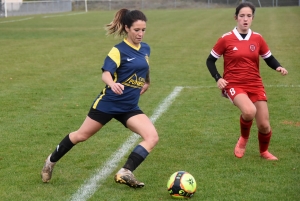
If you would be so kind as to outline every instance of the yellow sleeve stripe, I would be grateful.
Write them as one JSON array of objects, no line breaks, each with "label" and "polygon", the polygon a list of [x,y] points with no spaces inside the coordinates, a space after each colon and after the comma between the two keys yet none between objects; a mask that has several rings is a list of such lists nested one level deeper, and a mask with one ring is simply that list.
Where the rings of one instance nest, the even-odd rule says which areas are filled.
[{"label": "yellow sleeve stripe", "polygon": [[116,82],[118,78],[117,75],[116,71],[114,74],[114,80],[112,81]]},{"label": "yellow sleeve stripe", "polygon": [[121,61],[120,51],[115,47],[114,46],[108,54],[109,57],[116,63],[117,67],[117,69],[120,65]]},{"label": "yellow sleeve stripe", "polygon": [[93,105],[93,109],[97,109],[96,108],[99,102],[105,94],[106,90],[106,88],[104,88],[102,92],[102,95],[95,101]]}]

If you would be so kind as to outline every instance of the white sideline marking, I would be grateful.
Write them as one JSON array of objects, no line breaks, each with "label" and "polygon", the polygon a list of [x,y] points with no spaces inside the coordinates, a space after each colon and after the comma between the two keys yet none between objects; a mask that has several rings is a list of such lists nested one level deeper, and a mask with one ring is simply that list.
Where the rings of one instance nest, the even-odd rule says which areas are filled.
[{"label": "white sideline marking", "polygon": [[300,85],[265,85],[265,87],[274,87],[279,88],[283,87],[288,88],[296,88],[300,87]]},{"label": "white sideline marking", "polygon": [[[278,88],[299,88],[300,86],[300,85],[264,85],[265,87]],[[193,88],[191,89],[196,88],[217,88],[217,85],[213,86],[184,86],[184,88]]]},{"label": "white sideline marking", "polygon": [[0,23],[4,23],[15,22],[27,20],[32,19],[34,18],[32,17],[28,18],[26,18],[17,20],[13,20],[0,22]]},{"label": "white sideline marking", "polygon": [[70,14],[61,15],[57,15],[43,16],[43,18],[59,17],[68,16],[83,14],[86,14],[86,12],[82,12],[78,13]]},{"label": "white sideline marking", "polygon": [[[109,175],[114,171],[117,166],[119,162],[128,151],[133,147],[136,142],[140,137],[140,136],[134,133],[123,143],[123,144],[120,149],[113,154],[112,155],[105,163],[104,165],[96,170],[94,175],[88,180],[87,179],[84,183],[72,197],[71,200],[74,201],[84,201],[90,198],[101,185],[107,177]],[[178,86],[180,87],[175,87],[172,93],[167,97],[164,100],[156,109],[150,119],[153,123],[165,112],[175,99],[184,87]]]}]

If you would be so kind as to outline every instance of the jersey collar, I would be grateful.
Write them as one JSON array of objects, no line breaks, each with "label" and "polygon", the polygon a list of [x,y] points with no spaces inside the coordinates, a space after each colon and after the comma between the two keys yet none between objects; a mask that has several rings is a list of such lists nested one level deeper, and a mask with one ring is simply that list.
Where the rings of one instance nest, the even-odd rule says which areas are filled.
[{"label": "jersey collar", "polygon": [[249,40],[250,37],[252,33],[252,31],[253,30],[249,29],[248,33],[245,38],[242,38],[242,37],[239,32],[238,33],[236,26],[233,30],[233,32],[238,39],[241,40]]},{"label": "jersey collar", "polygon": [[129,41],[125,38],[124,37],[124,42],[129,46],[136,50],[139,50],[141,46],[140,43],[138,47],[133,46],[132,44],[128,42]]}]

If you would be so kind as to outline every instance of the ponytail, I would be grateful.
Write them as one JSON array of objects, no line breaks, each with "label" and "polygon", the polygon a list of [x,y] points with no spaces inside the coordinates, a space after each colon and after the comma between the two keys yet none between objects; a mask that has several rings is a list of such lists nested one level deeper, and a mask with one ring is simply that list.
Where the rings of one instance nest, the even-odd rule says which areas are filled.
[{"label": "ponytail", "polygon": [[106,35],[112,35],[121,37],[127,35],[127,33],[125,29],[125,24],[129,29],[135,21],[140,20],[145,21],[146,23],[147,19],[146,17],[141,11],[137,10],[133,10],[131,11],[125,8],[121,9],[115,14],[113,21],[105,26],[105,30],[107,31]]}]

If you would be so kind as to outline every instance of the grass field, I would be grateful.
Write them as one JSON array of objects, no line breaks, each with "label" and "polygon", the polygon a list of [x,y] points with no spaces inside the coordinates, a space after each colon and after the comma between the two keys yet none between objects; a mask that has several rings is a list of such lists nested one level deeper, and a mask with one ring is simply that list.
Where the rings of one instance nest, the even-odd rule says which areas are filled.
[{"label": "grass field", "polygon": [[[267,42],[273,54],[283,66],[289,70],[289,75],[283,77],[261,61],[261,72],[269,100],[270,119],[273,132],[270,151],[280,159],[274,162],[261,159],[258,152],[257,129],[254,122],[245,156],[241,160],[234,157],[233,150],[239,134],[239,111],[226,99],[221,97],[214,80],[206,68],[205,61],[217,39],[224,33],[233,29],[236,24],[233,18],[234,9],[156,10],[144,11],[148,18],[147,31],[144,41],[148,43],[152,49],[150,60],[152,85],[148,92],[141,97],[140,106],[149,117],[173,91],[177,87],[183,87],[178,95],[165,111],[156,119],[155,124],[160,136],[158,145],[140,167],[134,172],[136,177],[146,184],[145,188],[136,190],[115,183],[113,179],[114,174],[124,163],[129,153],[126,153],[108,175],[95,185],[97,190],[82,200],[123,201],[140,201],[172,200],[167,191],[166,184],[169,177],[174,171],[183,170],[190,172],[195,178],[198,184],[196,193],[192,200],[242,200],[246,201],[271,200],[300,201],[300,72],[299,68],[300,38],[300,7],[284,7],[280,8],[258,8],[251,30],[261,33]],[[101,80],[101,67],[108,52],[120,39],[106,38],[103,26],[111,21],[115,11],[102,11],[83,14],[46,17],[43,15],[6,18],[0,18],[0,201],[48,201],[74,200],[81,186],[100,170],[112,156],[133,133],[114,120],[86,142],[78,144],[64,157],[56,165],[51,182],[47,184],[41,183],[40,172],[46,156],[51,153],[64,136],[78,128],[84,119],[93,100],[104,86]],[[222,73],[222,58],[216,63]]]}]

